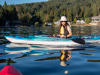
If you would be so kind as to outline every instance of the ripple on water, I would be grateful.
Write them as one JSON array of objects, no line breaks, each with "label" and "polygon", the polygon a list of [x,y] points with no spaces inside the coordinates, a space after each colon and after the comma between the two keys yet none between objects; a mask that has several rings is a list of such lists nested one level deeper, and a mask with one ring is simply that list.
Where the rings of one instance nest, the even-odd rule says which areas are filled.
[{"label": "ripple on water", "polygon": [[[83,50],[74,50],[70,53],[72,56],[72,58],[64,63],[68,65],[64,67],[60,65],[60,58],[59,60],[60,54],[61,56],[60,50],[43,50],[43,49],[41,50],[29,49],[27,45],[27,47],[22,46],[24,47],[16,47],[10,48],[10,47],[5,49],[5,51],[7,50],[12,52],[15,51],[21,51],[25,50],[29,52],[23,52],[15,54],[6,54],[0,55],[1,56],[4,58],[6,57],[7,58],[11,58],[17,63],[13,64],[13,65],[20,70],[23,74],[24,75],[65,75],[64,72],[68,72],[69,75],[99,75],[100,73],[100,62],[99,64],[100,60],[100,56],[99,53],[100,55],[99,46],[96,50],[96,46],[95,48],[86,48]],[[37,48],[39,47],[35,46],[33,47]],[[5,59],[2,61],[5,62]],[[2,62],[1,64],[3,64]]]}]

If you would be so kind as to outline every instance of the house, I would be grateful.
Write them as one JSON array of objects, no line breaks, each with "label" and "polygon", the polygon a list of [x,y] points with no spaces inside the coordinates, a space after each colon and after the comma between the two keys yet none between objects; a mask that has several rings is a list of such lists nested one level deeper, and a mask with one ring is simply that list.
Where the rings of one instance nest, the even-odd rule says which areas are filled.
[{"label": "house", "polygon": [[77,19],[76,24],[85,24],[85,21],[83,20],[78,20]]},{"label": "house", "polygon": [[53,23],[51,22],[46,22],[45,25],[48,26],[52,26]]},{"label": "house", "polygon": [[100,16],[93,16],[95,17],[91,17],[91,21],[92,20],[90,24],[93,25],[99,25],[100,23]]}]

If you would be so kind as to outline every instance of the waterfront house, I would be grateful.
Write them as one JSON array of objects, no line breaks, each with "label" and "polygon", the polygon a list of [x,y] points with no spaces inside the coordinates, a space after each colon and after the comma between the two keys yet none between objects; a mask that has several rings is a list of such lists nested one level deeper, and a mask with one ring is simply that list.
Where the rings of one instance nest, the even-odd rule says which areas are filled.
[{"label": "waterfront house", "polygon": [[60,25],[60,20],[57,21],[53,23],[56,25]]},{"label": "waterfront house", "polygon": [[77,19],[76,24],[85,24],[85,21],[83,20],[78,20]]},{"label": "waterfront house", "polygon": [[52,26],[53,23],[51,22],[45,22],[45,25],[48,26]]},{"label": "waterfront house", "polygon": [[93,16],[95,17],[91,17],[91,23],[89,24],[94,25],[99,25],[100,23],[100,16]]}]

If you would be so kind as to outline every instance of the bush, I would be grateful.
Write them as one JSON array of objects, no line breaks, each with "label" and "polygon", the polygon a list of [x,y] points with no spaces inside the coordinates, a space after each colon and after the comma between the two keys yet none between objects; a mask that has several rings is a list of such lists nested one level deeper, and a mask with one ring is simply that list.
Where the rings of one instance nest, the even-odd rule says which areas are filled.
[{"label": "bush", "polygon": [[85,23],[89,24],[91,22],[90,18],[85,18]]}]

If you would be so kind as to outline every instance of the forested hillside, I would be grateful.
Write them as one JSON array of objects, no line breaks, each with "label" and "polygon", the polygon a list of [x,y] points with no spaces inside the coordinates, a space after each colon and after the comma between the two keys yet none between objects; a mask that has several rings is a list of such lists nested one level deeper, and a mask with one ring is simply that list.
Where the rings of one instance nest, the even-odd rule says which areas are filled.
[{"label": "forested hillside", "polygon": [[[30,24],[30,23],[32,24],[36,24],[36,25],[47,22],[54,22],[60,19],[60,16],[65,15],[66,15],[69,21],[74,21],[74,23],[76,19],[85,19],[89,18],[93,16],[96,16],[100,14],[100,0],[48,0],[48,2],[43,2],[35,3],[27,4],[15,5],[11,5],[7,6],[5,2],[4,6],[0,6],[0,19],[1,21],[3,17],[3,22],[5,19],[9,20],[13,20],[17,19],[23,22],[23,23]],[[11,16],[9,18],[9,14],[13,16]],[[7,15],[4,15],[5,14]]]}]

